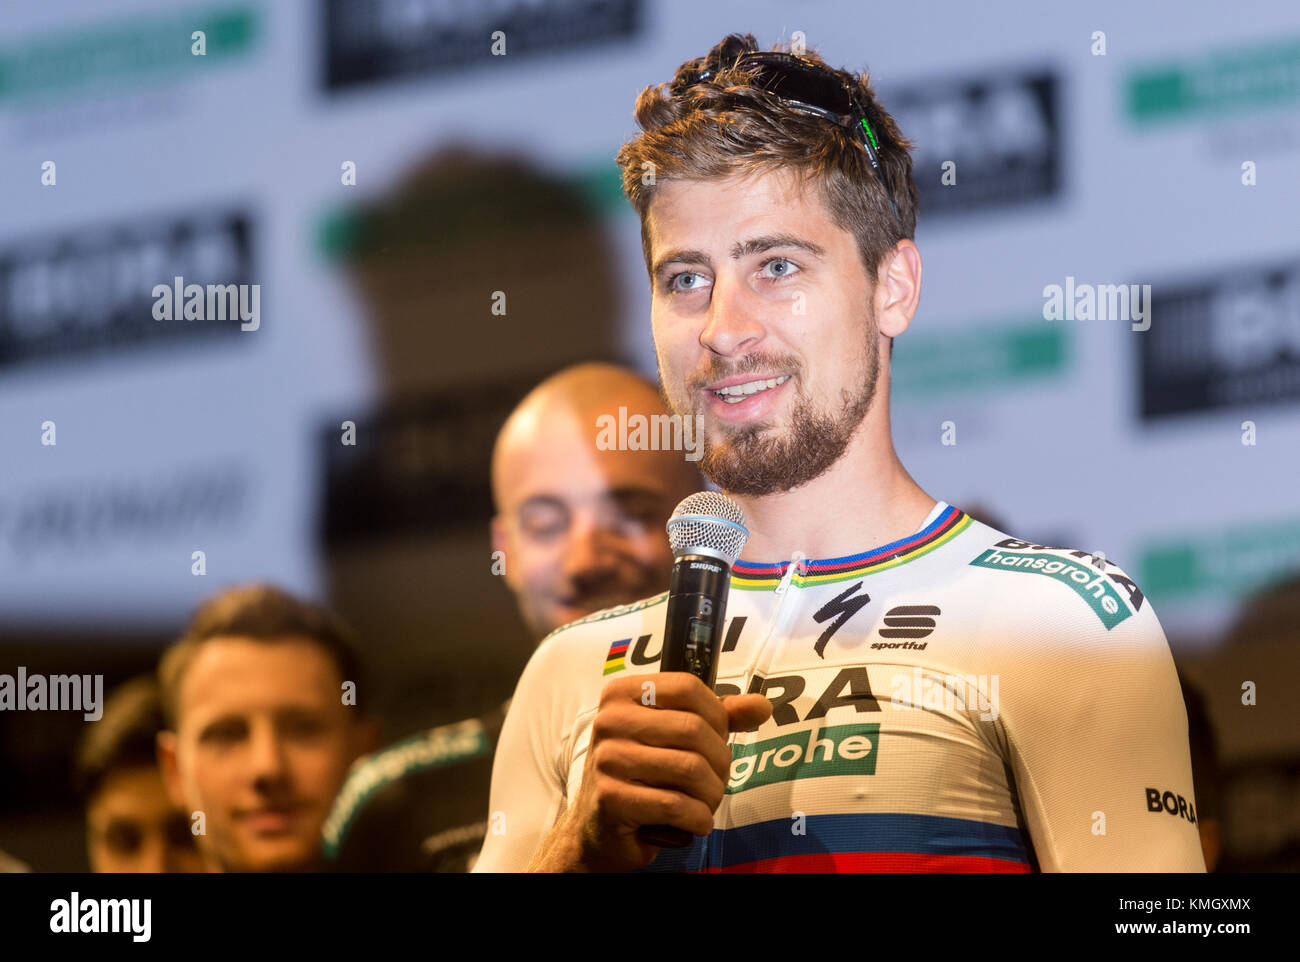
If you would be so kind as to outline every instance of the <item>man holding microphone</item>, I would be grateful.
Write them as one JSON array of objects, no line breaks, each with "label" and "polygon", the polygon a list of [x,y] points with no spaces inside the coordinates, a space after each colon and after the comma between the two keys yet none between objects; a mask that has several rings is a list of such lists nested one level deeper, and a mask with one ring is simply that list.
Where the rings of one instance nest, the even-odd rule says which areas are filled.
[{"label": "man holding microphone", "polygon": [[[666,595],[587,617],[552,634],[537,650],[519,684],[497,748],[487,837],[475,871],[691,870],[696,871],[1204,871],[1195,818],[1185,710],[1164,632],[1137,585],[1104,557],[1016,540],[927,495],[902,466],[891,443],[888,388],[891,341],[907,329],[920,301],[921,259],[913,240],[917,204],[908,144],[863,77],[831,68],[816,56],[758,51],[752,37],[732,36],[679,68],[671,84],[643,90],[635,110],[642,132],[618,154],[626,193],[641,218],[661,385],[674,413],[704,418],[704,470],[745,512],[750,540],[731,573],[731,594],[713,691],[691,674],[658,672]],[[690,847],[666,848],[648,842],[642,828],[664,824],[695,836]]]}]

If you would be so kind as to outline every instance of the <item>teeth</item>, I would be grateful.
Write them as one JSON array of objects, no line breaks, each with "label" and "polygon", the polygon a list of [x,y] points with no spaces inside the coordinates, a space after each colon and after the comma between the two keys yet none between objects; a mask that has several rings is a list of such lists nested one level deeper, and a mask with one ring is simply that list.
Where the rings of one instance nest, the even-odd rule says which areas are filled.
[{"label": "teeth", "polygon": [[782,376],[775,378],[748,382],[719,389],[713,392],[728,403],[738,403],[748,396],[777,386],[785,382],[789,376]]}]

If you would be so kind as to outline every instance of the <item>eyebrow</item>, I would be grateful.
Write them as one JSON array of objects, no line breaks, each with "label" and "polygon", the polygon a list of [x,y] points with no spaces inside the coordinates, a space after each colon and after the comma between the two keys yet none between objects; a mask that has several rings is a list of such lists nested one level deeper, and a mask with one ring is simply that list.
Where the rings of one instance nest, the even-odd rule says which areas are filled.
[{"label": "eyebrow", "polygon": [[[789,247],[806,251],[818,257],[824,256],[825,252],[821,246],[795,235],[782,233],[759,236],[734,244],[729,254],[733,260],[759,253],[778,247]],[[677,249],[665,254],[655,262],[652,273],[656,278],[660,277],[665,267],[671,263],[709,265],[712,261],[704,251],[697,249]]]}]

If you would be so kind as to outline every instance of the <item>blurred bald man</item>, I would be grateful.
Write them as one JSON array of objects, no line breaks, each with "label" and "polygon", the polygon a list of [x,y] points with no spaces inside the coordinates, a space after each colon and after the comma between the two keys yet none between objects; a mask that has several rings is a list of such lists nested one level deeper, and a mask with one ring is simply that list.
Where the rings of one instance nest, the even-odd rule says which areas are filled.
[{"label": "blurred bald man", "polygon": [[493,548],[504,553],[506,580],[532,633],[539,639],[559,627],[595,611],[642,598],[665,589],[672,561],[663,525],[677,502],[701,486],[690,451],[601,449],[601,426],[619,420],[622,407],[628,419],[666,415],[658,390],[651,382],[619,366],[591,363],[571,367],[545,380],[522,401],[503,426],[493,452],[492,483],[496,516],[491,523]]},{"label": "blurred bald man", "polygon": [[[678,501],[702,487],[688,430],[652,448],[647,432],[631,441],[608,427],[622,423],[663,424],[668,413],[656,384],[625,368],[606,363],[585,363],[566,368],[537,385],[511,413],[498,434],[492,457],[491,482],[496,514],[491,523],[492,544],[503,564],[503,577],[536,641],[571,621],[615,605],[629,603],[667,589],[672,560],[664,525]],[[324,851],[332,866],[342,871],[469,871],[484,841],[493,751],[507,705],[487,715],[418,734],[356,763],[325,826]]]}]

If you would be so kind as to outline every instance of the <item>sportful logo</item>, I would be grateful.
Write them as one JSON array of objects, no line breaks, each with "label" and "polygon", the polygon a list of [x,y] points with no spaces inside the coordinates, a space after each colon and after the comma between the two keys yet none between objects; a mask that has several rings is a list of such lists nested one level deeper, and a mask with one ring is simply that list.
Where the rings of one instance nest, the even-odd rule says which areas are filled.
[{"label": "sportful logo", "polygon": [[843,725],[790,733],[755,743],[733,745],[733,757],[726,794],[733,794],[777,782],[835,775],[874,775],[880,728],[878,723]]},{"label": "sportful logo", "polygon": [[882,619],[885,626],[878,630],[881,638],[902,640],[883,642],[876,642],[871,645],[871,649],[900,648],[924,650],[928,643],[919,640],[931,635],[937,624],[936,618],[942,613],[935,605],[901,605],[890,609]]}]

